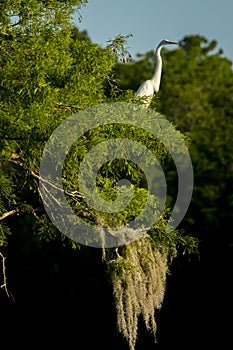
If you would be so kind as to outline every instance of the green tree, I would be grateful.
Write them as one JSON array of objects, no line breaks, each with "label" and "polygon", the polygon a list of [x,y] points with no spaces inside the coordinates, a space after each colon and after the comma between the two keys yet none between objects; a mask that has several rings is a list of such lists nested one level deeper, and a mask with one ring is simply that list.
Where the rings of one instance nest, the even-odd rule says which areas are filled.
[{"label": "green tree", "polygon": [[[32,174],[38,173],[39,162],[45,143],[56,126],[70,114],[88,106],[104,101],[105,82],[115,62],[110,50],[102,50],[96,45],[87,40],[75,40],[74,34],[75,30],[70,22],[70,17],[74,10],[71,5],[81,5],[81,1],[66,3],[58,1],[48,5],[35,1],[27,8],[23,2],[18,1],[14,3],[4,1],[1,6],[2,25],[1,36],[1,140],[1,177],[2,181],[1,192],[1,213],[31,211],[30,206],[39,207],[37,187]],[[12,22],[18,13],[17,20]]]},{"label": "green tree", "polygon": [[[5,249],[12,233],[11,245],[18,236],[24,240],[23,255],[35,246],[39,247],[54,243],[54,251],[57,241],[62,241],[65,246],[83,250],[75,241],[69,240],[58,231],[48,218],[41,202],[38,180],[42,180],[39,174],[40,161],[46,142],[57,126],[68,117],[89,107],[113,100],[117,90],[113,78],[113,69],[117,62],[116,54],[124,49],[124,39],[120,34],[105,50],[91,42],[85,32],[81,34],[73,25],[71,19],[76,6],[80,7],[87,1],[42,1],[32,0],[28,4],[19,0],[14,2],[6,1],[1,2],[0,13],[1,26],[0,39],[1,56],[0,87],[1,124],[0,195],[0,240],[4,277],[3,286],[10,296],[6,282]],[[154,308],[160,308],[165,290],[165,279],[170,261],[177,251],[190,252],[196,249],[197,243],[195,239],[176,230],[168,235],[164,235],[170,211],[166,208],[159,221],[144,238],[130,246],[124,247],[118,250],[111,249],[103,252],[106,269],[113,285],[119,328],[129,343],[131,349],[134,349],[137,337],[138,316],[142,313],[147,328],[156,333],[156,323],[154,317]],[[125,159],[107,162],[101,169],[97,177],[97,184],[101,195],[105,200],[116,199],[116,182],[122,178],[130,178],[135,191],[132,203],[123,211],[114,216],[96,212],[87,206],[84,199],[78,192],[77,167],[90,149],[95,145],[109,137],[127,137],[145,144],[161,161],[166,162],[168,151],[151,135],[135,127],[107,125],[92,130],[77,141],[72,147],[67,157],[63,173],[63,184],[69,203],[76,212],[94,224],[110,227],[116,224],[127,226],[128,221],[139,213],[148,196],[145,177],[136,165]],[[140,278],[140,294],[135,293]],[[131,100],[126,95],[120,98],[125,101]],[[59,271],[59,266],[55,265],[53,271]],[[132,300],[128,298],[131,293],[135,294]],[[146,303],[148,292],[150,303]],[[57,183],[51,183],[54,189]],[[51,170],[53,164],[51,156]],[[121,298],[124,293],[127,297]]]}]

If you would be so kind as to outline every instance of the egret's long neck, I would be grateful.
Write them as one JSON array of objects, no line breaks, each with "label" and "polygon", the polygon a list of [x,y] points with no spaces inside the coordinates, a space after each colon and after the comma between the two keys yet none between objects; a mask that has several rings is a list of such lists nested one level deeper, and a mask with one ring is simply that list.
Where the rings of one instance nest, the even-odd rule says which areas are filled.
[{"label": "egret's long neck", "polygon": [[158,92],[159,90],[161,78],[162,68],[162,58],[160,53],[162,48],[162,46],[159,46],[156,50],[155,54],[156,56],[156,65],[154,73],[151,79],[152,84],[154,88],[155,92]]}]

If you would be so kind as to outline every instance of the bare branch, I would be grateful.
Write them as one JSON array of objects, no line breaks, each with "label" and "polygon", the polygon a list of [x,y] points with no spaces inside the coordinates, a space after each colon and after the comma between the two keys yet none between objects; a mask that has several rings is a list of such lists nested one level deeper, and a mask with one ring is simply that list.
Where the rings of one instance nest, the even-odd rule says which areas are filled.
[{"label": "bare branch", "polygon": [[12,210],[1,215],[0,217],[0,221],[8,217],[9,216],[19,213],[19,210],[15,210],[17,209],[13,210]]},{"label": "bare branch", "polygon": [[4,289],[8,297],[13,299],[14,303],[15,301],[15,300],[12,294],[9,292],[7,284],[6,267],[6,258],[0,251],[0,255],[2,259],[2,267],[3,279],[3,283],[0,287]]},{"label": "bare branch", "polygon": [[60,191],[64,191],[64,193],[71,197],[76,198],[84,198],[80,192],[76,191],[71,192],[64,190],[62,190],[64,189],[55,185],[51,182],[34,173],[35,172],[31,171],[32,176],[43,182],[48,184],[50,186]]}]

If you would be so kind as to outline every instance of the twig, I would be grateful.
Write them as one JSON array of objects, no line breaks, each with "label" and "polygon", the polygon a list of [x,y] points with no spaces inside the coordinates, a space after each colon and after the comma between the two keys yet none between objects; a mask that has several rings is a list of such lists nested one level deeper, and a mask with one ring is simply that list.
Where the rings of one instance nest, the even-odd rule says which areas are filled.
[{"label": "twig", "polygon": [[23,21],[21,18],[19,21],[12,24],[11,25],[12,28],[22,23]]},{"label": "twig", "polygon": [[15,301],[15,300],[13,296],[9,291],[7,285],[6,267],[6,258],[0,251],[0,255],[2,259],[2,267],[3,279],[3,283],[0,287],[4,289],[8,297],[13,299],[14,303]]},{"label": "twig", "polygon": [[1,215],[0,217],[0,221],[8,217],[9,216],[19,213],[19,210],[15,210],[17,209],[13,210],[12,210]]},{"label": "twig", "polygon": [[71,192],[64,190],[62,190],[64,189],[55,185],[51,182],[43,178],[35,173],[31,170],[31,172],[32,176],[38,179],[43,182],[48,184],[50,186],[60,191],[64,191],[64,193],[74,198],[80,197],[78,198],[84,198],[80,192],[76,191]]}]

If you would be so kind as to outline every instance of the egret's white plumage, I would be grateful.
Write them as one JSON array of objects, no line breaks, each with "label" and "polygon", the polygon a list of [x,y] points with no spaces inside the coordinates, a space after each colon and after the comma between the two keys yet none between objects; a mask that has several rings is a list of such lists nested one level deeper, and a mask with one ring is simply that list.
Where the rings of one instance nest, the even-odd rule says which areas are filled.
[{"label": "egret's white plumage", "polygon": [[161,49],[166,45],[173,44],[177,44],[177,42],[175,42],[164,39],[160,42],[155,51],[156,59],[156,65],[154,73],[151,79],[149,79],[142,83],[139,87],[136,93],[137,98],[138,97],[144,97],[146,106],[149,106],[150,103],[154,93],[158,92],[160,87],[161,76],[162,70],[162,64]]}]

